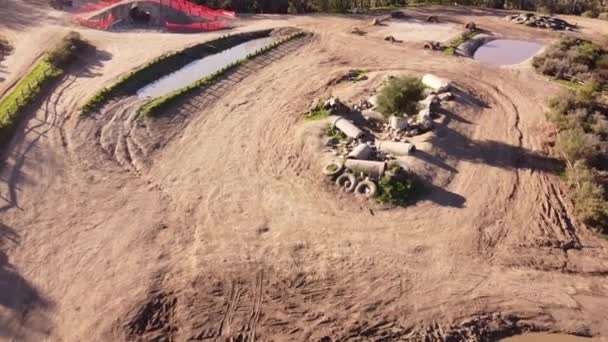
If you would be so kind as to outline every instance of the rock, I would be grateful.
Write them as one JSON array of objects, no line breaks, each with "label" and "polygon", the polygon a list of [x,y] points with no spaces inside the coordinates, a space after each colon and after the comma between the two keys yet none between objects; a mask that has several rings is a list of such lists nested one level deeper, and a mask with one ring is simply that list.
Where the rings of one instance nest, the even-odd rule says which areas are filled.
[{"label": "rock", "polygon": [[383,39],[386,41],[390,41],[388,42],[394,43],[398,41],[391,35],[387,36]]},{"label": "rock", "polygon": [[331,137],[327,139],[325,143],[326,146],[334,146],[338,145],[339,141],[340,140],[335,137]]},{"label": "rock", "polygon": [[430,16],[426,18],[426,21],[429,22],[434,23],[438,23],[438,18],[435,16]]},{"label": "rock", "polygon": [[453,93],[449,92],[445,92],[438,95],[438,99],[441,101],[449,101],[453,99],[454,97]]},{"label": "rock", "polygon": [[373,19],[372,21],[372,25],[374,26],[378,26],[383,24],[382,23],[379,19]]},{"label": "rock", "polygon": [[475,23],[473,22],[468,22],[465,26],[466,29],[473,31],[477,30],[477,27]]},{"label": "rock", "polygon": [[371,106],[371,108],[375,108],[378,104],[378,97],[376,94],[368,99],[368,101]]}]

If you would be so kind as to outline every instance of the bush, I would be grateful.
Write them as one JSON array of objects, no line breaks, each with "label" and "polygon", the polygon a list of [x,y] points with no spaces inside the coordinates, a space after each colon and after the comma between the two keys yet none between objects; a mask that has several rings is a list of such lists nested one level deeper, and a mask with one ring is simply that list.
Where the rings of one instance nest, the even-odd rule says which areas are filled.
[{"label": "bush", "polygon": [[379,185],[380,193],[376,200],[382,203],[388,203],[401,206],[406,206],[412,203],[415,199],[418,186],[414,176],[402,170],[398,166],[398,170],[394,169],[397,173],[396,175],[387,174],[380,180]]},{"label": "bush", "polygon": [[424,98],[424,91],[425,87],[422,83],[420,79],[412,77],[398,77],[390,80],[388,84],[382,88],[378,96],[378,108],[381,113],[386,116],[394,115],[401,116],[404,114],[408,115],[412,115],[416,113],[418,109],[418,102]]},{"label": "bush", "polygon": [[586,162],[593,158],[597,153],[598,139],[594,136],[586,133],[580,128],[572,128],[558,133],[555,146],[557,150],[568,162],[573,163],[582,160]]},{"label": "bush", "polygon": [[601,86],[608,81],[608,53],[595,44],[585,40],[570,37],[562,39],[559,43],[549,47],[541,56],[534,57],[532,64],[537,71],[545,75],[572,82],[588,82],[594,80]]},{"label": "bush", "polygon": [[573,200],[575,204],[575,210],[580,219],[586,223],[598,226],[606,233],[608,225],[608,203],[605,199],[605,190],[596,182],[596,178],[592,171],[586,166],[584,162],[578,161],[566,170],[566,179],[568,184],[573,190]]},{"label": "bush", "polygon": [[597,18],[598,16],[598,15],[597,11],[593,10],[587,10],[581,14],[581,16],[591,18]]}]

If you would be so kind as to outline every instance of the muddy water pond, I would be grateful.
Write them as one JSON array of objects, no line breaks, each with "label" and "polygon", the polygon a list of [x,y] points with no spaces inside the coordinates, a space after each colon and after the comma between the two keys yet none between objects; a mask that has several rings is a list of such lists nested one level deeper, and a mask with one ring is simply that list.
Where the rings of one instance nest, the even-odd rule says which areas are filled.
[{"label": "muddy water pond", "polygon": [[560,334],[534,333],[525,334],[511,337],[500,340],[500,342],[599,342],[599,339],[580,337],[572,335]]},{"label": "muddy water pond", "polygon": [[543,45],[538,43],[520,40],[502,39],[497,39],[484,44],[477,49],[474,55],[475,59],[481,62],[496,65],[512,65],[521,63],[532,57],[540,51],[543,47]]},{"label": "muddy water pond", "polygon": [[163,96],[183,87],[187,86],[199,80],[208,76],[230,64],[246,57],[246,55],[254,52],[266,46],[270,45],[273,41],[273,37],[265,37],[246,42],[212,55],[203,58],[188,64],[179,70],[161,78],[140,89],[136,94],[141,98],[151,98]]}]

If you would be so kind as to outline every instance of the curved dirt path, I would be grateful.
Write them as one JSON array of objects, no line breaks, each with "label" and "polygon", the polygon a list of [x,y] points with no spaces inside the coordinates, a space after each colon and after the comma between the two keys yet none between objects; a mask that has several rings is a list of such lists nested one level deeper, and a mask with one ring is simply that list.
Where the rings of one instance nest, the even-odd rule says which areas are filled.
[{"label": "curved dirt path", "polygon": [[[76,71],[65,78],[29,118],[12,143],[3,169],[0,193],[10,204],[2,213],[2,275],[11,285],[11,297],[0,295],[0,317],[6,335],[22,340],[115,340],[172,337],[176,340],[367,340],[372,339],[465,340],[527,330],[551,330],[608,336],[608,288],[605,283],[608,267],[606,244],[572,219],[551,159],[541,156],[544,100],[560,90],[526,68],[496,68],[425,51],[415,43],[389,44],[376,37],[372,26],[364,38],[349,34],[350,28],[364,23],[353,19],[317,17],[260,20],[258,26],[296,25],[316,33],[308,45],[254,73],[225,91],[216,101],[194,113],[187,126],[153,155],[149,166],[131,173],[101,150],[98,137],[109,118],[78,119],[77,108],[103,83],[143,62],[137,52],[126,48],[137,39],[148,45],[167,36],[124,34],[124,41],[112,41],[116,34],[88,33],[100,50],[114,55],[84,73]],[[314,97],[335,93],[353,102],[387,74],[420,74],[430,72],[451,78],[472,96],[459,98],[430,139],[432,146],[425,158],[410,162],[443,177],[426,199],[409,208],[390,210],[337,193],[320,179],[321,124],[307,124],[300,118]],[[369,81],[352,85],[327,86],[334,78],[352,67],[372,70]],[[493,17],[475,16],[475,21],[508,33],[519,32]],[[179,36],[173,47],[196,38]],[[542,40],[555,37],[541,32]]]}]

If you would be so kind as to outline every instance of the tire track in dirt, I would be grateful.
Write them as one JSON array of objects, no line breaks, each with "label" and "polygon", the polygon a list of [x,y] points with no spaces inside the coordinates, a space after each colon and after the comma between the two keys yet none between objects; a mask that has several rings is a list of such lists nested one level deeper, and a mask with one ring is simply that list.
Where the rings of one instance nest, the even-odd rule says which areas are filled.
[{"label": "tire track in dirt", "polygon": [[[19,201],[17,191],[17,185],[21,174],[21,170],[30,152],[42,138],[48,138],[48,133],[55,128],[59,130],[61,138],[66,136],[63,127],[63,121],[64,113],[58,109],[57,105],[63,98],[65,91],[75,85],[76,81],[75,77],[68,74],[57,81],[57,85],[44,96],[39,107],[35,107],[35,111],[18,126],[25,127],[25,131],[16,138],[8,149],[9,153],[4,158],[2,172],[2,178],[6,180],[6,195],[1,196],[3,200],[7,202],[4,206],[0,207],[0,212],[8,210],[12,208],[19,208]],[[6,167],[9,159],[13,161],[12,166]],[[62,144],[64,151],[66,144]]]}]

